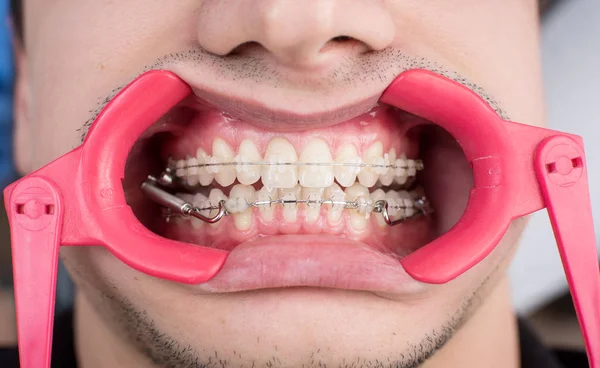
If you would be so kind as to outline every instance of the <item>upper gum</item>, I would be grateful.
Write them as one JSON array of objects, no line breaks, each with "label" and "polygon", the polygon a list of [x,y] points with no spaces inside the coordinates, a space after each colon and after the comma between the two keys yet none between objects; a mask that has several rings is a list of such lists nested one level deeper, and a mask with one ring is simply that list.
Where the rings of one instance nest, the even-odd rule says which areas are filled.
[{"label": "upper gum", "polygon": [[268,131],[254,126],[247,122],[234,120],[217,111],[202,112],[183,130],[182,135],[172,139],[163,146],[163,156],[178,159],[182,159],[195,156],[199,148],[211,156],[214,139],[221,139],[227,143],[237,155],[241,142],[245,139],[251,140],[256,146],[262,158],[270,141],[275,138],[283,138],[289,141],[296,150],[299,157],[311,139],[321,139],[326,142],[334,159],[340,147],[346,144],[353,144],[358,152],[358,156],[362,157],[365,151],[376,142],[381,142],[384,154],[394,148],[397,153],[404,153],[409,157],[417,156],[418,144],[407,137],[406,132],[412,125],[397,121],[398,116],[387,107],[379,107],[370,114],[366,114],[349,121],[323,128],[308,131],[290,132]]}]

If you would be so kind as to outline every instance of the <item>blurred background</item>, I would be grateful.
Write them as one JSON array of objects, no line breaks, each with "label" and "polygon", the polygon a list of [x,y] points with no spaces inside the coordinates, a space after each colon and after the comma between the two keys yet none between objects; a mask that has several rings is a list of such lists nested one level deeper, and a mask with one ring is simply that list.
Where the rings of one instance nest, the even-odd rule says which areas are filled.
[{"label": "blurred background", "polygon": [[[547,108],[548,126],[553,129],[566,131],[583,136],[587,143],[586,150],[589,166],[591,193],[595,218],[596,233],[600,235],[600,145],[595,143],[600,137],[600,125],[596,120],[600,113],[600,24],[600,0],[542,0],[542,56]],[[531,222],[524,234],[515,260],[510,271],[515,309],[522,315],[527,317],[546,343],[557,348],[582,348],[582,342],[559,256],[546,212],[542,211],[533,215]],[[10,22],[8,16],[8,0],[0,0],[0,105],[0,188],[17,178],[12,162],[12,89],[14,69],[11,51]],[[3,206],[0,212],[0,291],[8,295],[12,287],[12,277],[9,233]],[[60,266],[57,294],[57,311],[70,307],[74,289],[65,270]],[[3,312],[3,306],[0,300],[0,328],[14,318],[10,312]]]}]

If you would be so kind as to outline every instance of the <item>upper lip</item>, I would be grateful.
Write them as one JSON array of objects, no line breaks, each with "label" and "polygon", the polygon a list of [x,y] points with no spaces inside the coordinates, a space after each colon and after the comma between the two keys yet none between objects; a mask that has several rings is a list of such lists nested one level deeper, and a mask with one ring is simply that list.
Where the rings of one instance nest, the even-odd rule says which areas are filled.
[{"label": "upper lip", "polygon": [[365,113],[378,104],[381,94],[387,85],[382,85],[377,88],[361,88],[360,95],[354,93],[351,98],[341,95],[335,95],[334,92],[328,93],[326,98],[320,95],[312,97],[294,98],[283,96],[281,91],[270,89],[260,90],[253,94],[245,94],[235,90],[229,90],[223,91],[193,75],[190,70],[172,70],[179,75],[192,89],[196,97],[196,103],[221,111],[225,112],[235,118],[273,130],[283,129],[289,131],[327,126],[342,122]]}]

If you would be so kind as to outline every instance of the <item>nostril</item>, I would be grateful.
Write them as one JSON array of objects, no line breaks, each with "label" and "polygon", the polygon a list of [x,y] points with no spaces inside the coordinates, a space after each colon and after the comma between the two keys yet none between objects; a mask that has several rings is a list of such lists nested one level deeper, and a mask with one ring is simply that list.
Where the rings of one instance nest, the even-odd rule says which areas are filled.
[{"label": "nostril", "polygon": [[256,50],[263,49],[261,50],[266,51],[266,49],[259,43],[255,41],[249,41],[241,44],[232,49],[232,50],[224,56],[234,56],[247,55],[251,53]]},{"label": "nostril", "polygon": [[330,39],[323,45],[319,51],[321,53],[327,52],[335,50],[343,50],[360,53],[365,52],[372,50],[370,46],[364,42],[356,38],[350,36],[344,35],[340,35]]},{"label": "nostril", "polygon": [[340,43],[345,43],[345,42],[353,40],[353,38],[349,36],[338,36],[331,39],[331,42]]}]

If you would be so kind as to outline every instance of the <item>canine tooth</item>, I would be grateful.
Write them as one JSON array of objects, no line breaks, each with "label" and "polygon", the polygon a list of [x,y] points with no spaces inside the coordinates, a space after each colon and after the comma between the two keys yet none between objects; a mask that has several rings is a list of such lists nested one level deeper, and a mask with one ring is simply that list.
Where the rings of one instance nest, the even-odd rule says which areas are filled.
[{"label": "canine tooth", "polygon": [[[257,201],[262,202],[267,202],[273,200],[279,199],[279,189],[270,189],[264,185],[257,193]],[[269,221],[273,220],[275,208],[273,204],[261,204],[263,205],[258,205],[259,209],[259,213],[263,221]]]},{"label": "canine tooth", "polygon": [[240,184],[236,184],[238,185],[233,186],[230,192],[229,197],[227,200],[226,207],[227,211],[231,213],[241,213],[245,211],[250,208],[250,204],[254,202],[255,192],[254,187]]},{"label": "canine tooth", "polygon": [[[195,195],[194,194],[192,202],[195,207],[202,208],[207,204],[208,198],[201,194],[199,193]],[[192,216],[190,216],[191,220],[191,224],[193,228],[197,229],[201,228],[204,224],[204,221],[203,221]]]},{"label": "canine tooth", "polygon": [[301,192],[301,186],[296,186],[292,188],[284,188],[280,190],[280,198],[282,198],[284,202],[283,207],[283,217],[286,222],[295,222],[297,218],[298,206],[296,203],[285,203],[285,201],[297,201],[300,196]]},{"label": "canine tooth", "polygon": [[[218,207],[221,200],[227,200],[227,196],[219,189],[217,188],[213,188],[210,192],[208,199],[209,199],[210,206],[217,207]],[[214,216],[218,213],[218,209],[212,209],[209,214],[210,216]],[[217,223],[215,225],[219,223],[217,221]]]},{"label": "canine tooth", "polygon": [[[334,181],[334,172],[332,166],[320,165],[300,165],[298,171],[300,186],[312,188],[324,188],[330,186]],[[307,163],[331,163],[333,160],[328,144],[321,139],[311,139],[306,145],[300,155],[298,162]]]},{"label": "canine tooth", "polygon": [[306,222],[310,223],[314,222],[318,219],[320,215],[321,205],[320,201],[322,200],[325,188],[310,188],[302,187],[302,200],[315,201],[320,203],[310,203],[306,204],[305,217]]},{"label": "canine tooth", "polygon": [[251,227],[252,221],[252,208],[249,204],[255,201],[255,190],[252,186],[237,184],[231,190],[226,208],[229,212],[233,213],[234,224],[237,229],[241,231],[246,231]]},{"label": "canine tooth", "polygon": [[[236,162],[260,162],[262,159],[257,147],[250,139],[244,139],[239,146],[238,155],[236,158]],[[256,183],[261,178],[261,169],[260,165],[237,165],[236,168],[238,181],[242,184],[249,185]]]},{"label": "canine tooth", "polygon": [[[262,181],[264,185],[270,188],[294,188],[298,182],[298,169],[296,165],[264,165],[262,169]],[[290,142],[283,138],[275,138],[270,141],[265,153],[265,162],[284,164],[287,163],[296,163],[298,158],[294,147]]]},{"label": "canine tooth", "polygon": [[[335,202],[345,202],[345,195],[344,191],[340,187],[340,186],[334,183],[329,187],[325,189],[324,194],[324,198],[331,200]],[[344,205],[338,204],[330,204],[327,217],[330,224],[336,223],[341,219],[344,209]]]},{"label": "canine tooth", "polygon": [[[211,172],[207,170],[206,166],[198,167],[197,174],[199,183],[203,186],[207,186],[211,184],[213,180],[213,176]],[[196,156],[199,165],[203,165],[209,163],[210,156],[202,149],[198,148]]]},{"label": "canine tooth", "polygon": [[198,166],[198,161],[196,157],[191,157],[187,159],[186,166],[187,166],[186,173],[186,181],[189,186],[194,186],[198,184],[198,177],[197,173],[198,169],[197,164]]},{"label": "canine tooth", "polygon": [[[377,142],[372,145],[364,152],[363,157],[363,162],[366,164],[380,164],[383,160],[383,146],[381,142]],[[371,187],[375,185],[379,177],[377,168],[373,167],[363,167],[358,175],[359,183],[367,187]]]},{"label": "canine tooth", "polygon": [[[213,142],[212,150],[213,160],[216,163],[229,163],[235,161],[235,154],[232,148],[221,138],[216,138]],[[222,186],[228,186],[234,183],[236,175],[235,165],[222,165],[214,167],[219,169],[215,174],[215,181]]]},{"label": "canine tooth", "polygon": [[[385,200],[386,196],[384,191],[382,189],[378,189],[373,192],[370,195],[372,202],[374,203],[380,200]],[[381,228],[385,228],[387,225],[382,215],[380,214],[375,216],[377,225]]]},{"label": "canine tooth", "polygon": [[[379,176],[379,180],[382,185],[387,186],[391,185],[394,181],[395,171],[393,168],[389,168],[386,173]],[[397,156],[394,147],[388,153],[384,155],[384,165],[388,166],[393,165],[396,161]]]},{"label": "canine tooth", "polygon": [[396,160],[395,169],[395,182],[402,185],[406,183],[408,178],[408,174],[407,170],[408,164],[405,154],[402,154],[399,159]]},{"label": "canine tooth", "polygon": [[368,188],[361,184],[355,183],[354,185],[346,189],[345,194],[345,200],[350,202],[354,202],[358,203],[360,207],[355,210],[350,210],[350,222],[353,229],[358,230],[362,230],[366,228],[367,222],[367,216],[361,211],[361,207],[367,205],[367,199],[369,199],[369,192]]},{"label": "canine tooth", "polygon": [[335,162],[339,163],[357,165],[355,166],[344,166],[346,165],[335,166],[334,170],[336,179],[339,184],[345,187],[350,187],[355,183],[357,174],[361,171],[359,166],[362,161],[358,155],[358,152],[353,144],[343,144],[337,152]]},{"label": "canine tooth", "polygon": [[186,171],[185,167],[186,165],[186,160],[177,160],[176,165],[176,176],[181,178],[184,177],[185,177]]}]

